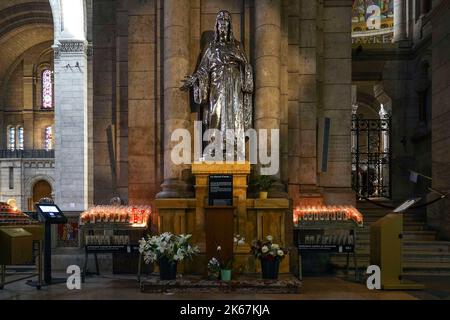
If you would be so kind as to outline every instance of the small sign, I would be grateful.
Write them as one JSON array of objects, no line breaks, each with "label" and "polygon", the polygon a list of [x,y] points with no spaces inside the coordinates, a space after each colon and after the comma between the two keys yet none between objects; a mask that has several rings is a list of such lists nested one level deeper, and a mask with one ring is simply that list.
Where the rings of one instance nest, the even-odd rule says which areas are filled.
[{"label": "small sign", "polygon": [[209,206],[233,206],[233,179],[232,175],[209,175]]},{"label": "small sign", "polygon": [[350,252],[354,252],[355,237],[354,230],[350,229],[338,229],[318,228],[316,229],[295,229],[295,235],[298,249],[302,251],[329,252],[345,253]]}]

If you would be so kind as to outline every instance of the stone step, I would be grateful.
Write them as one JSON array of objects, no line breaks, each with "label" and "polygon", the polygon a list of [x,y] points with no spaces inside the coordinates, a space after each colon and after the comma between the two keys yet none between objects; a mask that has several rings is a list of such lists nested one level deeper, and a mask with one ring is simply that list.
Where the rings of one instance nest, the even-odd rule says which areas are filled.
[{"label": "stone step", "polygon": [[[430,261],[432,262],[418,261],[403,261],[403,273],[406,274],[420,274],[418,273],[427,274],[435,274],[450,273],[450,262],[438,262]],[[346,258],[342,259],[333,259],[331,262],[334,268],[341,269],[346,268]],[[369,258],[359,257],[357,262],[359,269],[366,269],[369,265]],[[349,269],[353,269],[354,267],[351,259],[350,262]]]},{"label": "stone step", "polygon": [[[423,222],[417,221],[413,221],[415,222],[404,222],[403,227],[404,230],[409,231],[426,231],[426,224]],[[365,223],[363,227],[357,228],[357,233],[364,232],[370,232],[370,224]]]},{"label": "stone step", "polygon": [[418,223],[419,224],[405,225],[403,226],[403,230],[406,231],[426,231],[426,226],[424,224]]},{"label": "stone step", "polygon": [[[436,232],[434,231],[413,230],[413,231],[408,230],[404,230],[403,235],[404,240],[423,240],[432,241],[436,239]],[[367,230],[362,230],[362,231],[356,233],[357,241],[357,242],[361,240],[369,240],[370,238],[370,232]]]},{"label": "stone step", "polygon": [[450,253],[436,252],[413,251],[403,251],[403,257],[405,262],[416,262],[420,263],[425,262],[450,263]]},{"label": "stone step", "polygon": [[430,263],[418,262],[407,262],[409,263],[404,263],[403,268],[403,273],[406,274],[422,273],[423,274],[443,274],[450,273],[450,263],[442,262],[444,263],[438,263],[434,262]]},{"label": "stone step", "polygon": [[[407,216],[404,216],[403,218],[403,222],[406,223],[413,223],[418,222],[425,223],[425,217],[420,215],[411,215]],[[374,216],[363,215],[364,224],[369,224],[369,225],[377,221],[386,215]]]},{"label": "stone step", "polygon": [[[403,251],[403,262],[406,263],[450,263],[450,253],[435,252],[413,251]],[[368,263],[370,259],[369,251],[361,251],[357,250],[357,257],[358,261],[364,261]],[[346,255],[342,254],[334,254],[330,257],[332,262],[341,263],[346,263]],[[352,255],[349,256],[352,258]]]},{"label": "stone step", "polygon": [[403,234],[403,239],[406,240],[417,240],[432,241],[436,240],[436,232],[434,231],[404,231]]},{"label": "stone step", "polygon": [[[433,241],[411,240],[407,240],[407,239],[403,241],[403,250],[421,251],[450,252],[450,242],[444,241]],[[370,243],[369,239],[359,239],[358,237],[356,248],[370,248]]]},{"label": "stone step", "polygon": [[403,243],[403,250],[427,251],[444,252],[450,252],[450,242],[448,241],[431,241],[409,240],[404,240]]}]

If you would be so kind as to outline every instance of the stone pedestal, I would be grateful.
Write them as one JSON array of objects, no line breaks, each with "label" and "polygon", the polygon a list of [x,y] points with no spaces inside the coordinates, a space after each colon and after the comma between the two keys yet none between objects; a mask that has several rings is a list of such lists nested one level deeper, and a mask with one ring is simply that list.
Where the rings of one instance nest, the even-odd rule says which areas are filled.
[{"label": "stone pedestal", "polygon": [[208,179],[209,175],[217,174],[232,175],[233,177],[233,204],[235,207],[234,232],[236,234],[243,234],[247,228],[247,221],[246,216],[247,210],[246,206],[247,190],[247,177],[250,172],[250,162],[240,163],[221,163],[221,164],[201,162],[197,162],[192,165],[192,173],[195,177],[196,218],[196,232],[199,238],[195,239],[204,244],[205,239],[205,235],[204,231],[205,227],[205,212],[204,208],[208,201]]},{"label": "stone pedestal", "polygon": [[[256,239],[263,239],[269,234],[273,236],[275,242],[285,247],[291,247],[293,242],[292,235],[292,212],[289,200],[284,198],[256,199],[247,199],[247,177],[250,172],[250,163],[218,164],[201,162],[192,164],[192,172],[195,177],[195,199],[156,199],[155,203],[159,214],[159,232],[172,232],[177,234],[184,233],[192,234],[193,243],[200,247],[200,254],[191,261],[180,264],[179,271],[191,274],[205,274],[207,265],[206,250],[205,210],[208,205],[208,176],[215,174],[228,174],[233,176],[234,235],[239,235],[245,238],[245,245],[234,245],[233,251],[234,255],[234,272],[243,273],[251,273],[260,272],[260,263],[250,253],[251,242]],[[289,255],[283,261],[280,267],[280,273],[289,273]]]}]

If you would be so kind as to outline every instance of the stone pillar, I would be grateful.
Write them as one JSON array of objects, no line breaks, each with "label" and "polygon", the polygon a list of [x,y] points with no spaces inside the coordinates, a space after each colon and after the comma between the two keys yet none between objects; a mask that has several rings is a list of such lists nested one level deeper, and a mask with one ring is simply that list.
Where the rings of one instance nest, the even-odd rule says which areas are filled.
[{"label": "stone pillar", "polygon": [[116,13],[117,28],[116,41],[116,128],[116,174],[117,178],[116,183],[116,190],[122,199],[128,199],[128,22],[128,2],[123,2],[119,1]]},{"label": "stone pillar", "polygon": [[[431,120],[432,140],[431,144],[432,162],[432,187],[445,193],[450,193],[450,154],[449,150],[450,138],[450,104],[448,97],[450,96],[450,75],[448,71],[450,67],[450,46],[448,45],[450,37],[450,1],[442,1],[433,9],[432,18],[432,68],[433,72],[432,85],[432,113]],[[443,240],[450,240],[450,199],[448,198],[439,201],[427,208],[427,216],[428,224],[439,232],[439,238]],[[437,198],[438,194],[431,194],[428,200],[433,200]]]},{"label": "stone pillar", "polygon": [[318,26],[321,18],[318,14],[320,4],[318,0],[312,1],[306,1],[304,0],[300,2],[299,15],[299,36],[298,45],[299,63],[298,104],[299,108],[298,115],[299,119],[298,128],[298,140],[299,169],[298,173],[299,195],[299,200],[298,205],[311,204],[312,198],[316,201],[321,197],[317,189],[317,181],[316,124],[318,100],[318,53],[320,42],[318,39]]},{"label": "stone pillar", "polygon": [[[255,116],[256,130],[265,129],[280,129],[280,63],[281,41],[281,0],[276,0],[272,1],[268,0],[263,0],[254,2],[255,16]],[[273,188],[270,192],[270,197],[286,197],[285,189],[280,180],[280,171],[274,176],[276,182]]]},{"label": "stone pillar", "polygon": [[403,41],[407,39],[407,33],[406,29],[407,25],[407,15],[406,2],[408,1],[402,0],[394,0],[394,41],[396,42]]},{"label": "stone pillar", "polygon": [[[23,117],[24,139],[24,149],[26,150],[35,149],[34,142],[34,114],[33,110],[34,106],[33,99],[33,78],[32,74],[33,70],[33,66],[25,63],[23,70]],[[41,147],[37,145],[36,149],[40,149]]]},{"label": "stone pillar", "polygon": [[127,69],[128,79],[127,83],[128,91],[128,143],[125,157],[128,161],[128,195],[130,204],[150,204],[159,190],[159,182],[157,178],[157,155],[159,151],[157,147],[158,139],[157,134],[158,128],[156,115],[160,105],[157,96],[158,89],[156,61],[158,60],[157,51],[160,50],[157,40],[157,0],[147,1],[133,0],[127,2],[128,8],[128,57]]},{"label": "stone pillar", "polygon": [[92,115],[88,112],[87,63],[87,42],[80,40],[60,40],[59,44],[54,47],[55,54],[54,67],[55,91],[55,138],[55,190],[56,202],[63,211],[84,211],[90,204],[88,199],[92,199],[89,193],[89,175],[93,173],[88,160],[88,153],[92,146],[92,141],[88,137],[88,122]]},{"label": "stone pillar", "polygon": [[352,113],[351,98],[352,63],[351,40],[351,16],[352,6],[350,1],[340,5],[336,2],[324,3],[323,14],[323,81],[321,85],[323,104],[320,117],[329,118],[331,123],[329,135],[328,150],[328,159],[326,171],[320,172],[320,185],[324,190],[324,203],[328,204],[355,205],[355,195],[351,188],[351,117]]},{"label": "stone pillar", "polygon": [[178,143],[171,141],[172,132],[177,129],[189,129],[190,123],[189,94],[179,89],[182,84],[181,80],[190,73],[189,63],[190,59],[189,51],[190,9],[190,0],[170,0],[164,2],[164,81],[163,85],[164,91],[164,181],[162,185],[163,190],[157,194],[157,198],[174,198],[193,197],[192,187],[187,181],[189,178],[189,169],[188,165],[177,165],[172,162],[171,155],[172,149]]},{"label": "stone pillar", "polygon": [[288,97],[289,93],[288,86],[288,26],[289,4],[289,0],[282,0],[281,36],[280,66],[280,171],[281,181],[284,186],[288,185],[289,170],[288,165],[288,152],[289,148],[288,143]]},{"label": "stone pillar", "polygon": [[299,192],[299,178],[300,172],[299,168],[300,164],[299,159],[300,153],[299,138],[299,29],[300,22],[299,17],[300,1],[291,1],[288,12],[289,12],[288,23],[288,48],[289,52],[288,59],[288,129],[289,133],[288,138],[288,146],[289,175],[288,186],[289,198],[294,199],[296,198]]},{"label": "stone pillar", "polygon": [[116,23],[116,1],[98,0],[93,3],[93,14],[96,18],[92,28],[93,30],[93,50],[95,53],[93,57],[93,63],[95,70],[93,74],[93,133],[94,191],[94,200],[95,204],[108,204],[111,198],[118,195],[116,192],[116,173],[115,169],[116,153],[117,149],[113,142],[118,141],[113,138],[115,119],[114,114],[116,110],[115,102],[117,95],[116,88],[113,84],[118,77],[117,74],[115,53],[117,28]]},{"label": "stone pillar", "polygon": [[7,130],[4,124],[4,113],[2,109],[3,107],[4,106],[0,105],[0,130],[3,130],[1,131],[6,133],[0,137],[0,148],[3,149],[7,149],[6,145],[6,141],[7,137],[6,130]]}]

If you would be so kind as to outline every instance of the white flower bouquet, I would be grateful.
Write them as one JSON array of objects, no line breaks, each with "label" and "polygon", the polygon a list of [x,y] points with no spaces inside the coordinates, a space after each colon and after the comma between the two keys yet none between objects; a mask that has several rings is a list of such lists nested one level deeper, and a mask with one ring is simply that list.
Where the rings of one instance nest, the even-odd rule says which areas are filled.
[{"label": "white flower bouquet", "polygon": [[189,244],[190,234],[184,235],[185,234],[175,235],[169,232],[165,232],[160,235],[156,235],[148,238],[148,240],[142,239],[140,241],[139,251],[143,256],[145,263],[150,264],[148,263],[158,262],[161,258],[165,258],[170,262],[178,262],[187,259],[192,259],[193,256],[199,252],[198,246],[192,246]]},{"label": "white flower bouquet", "polygon": [[214,257],[212,257],[209,261],[207,266],[208,274],[209,278],[213,280],[217,280],[219,278],[220,274],[221,266],[219,261]]},{"label": "white flower bouquet", "polygon": [[273,243],[273,237],[269,234],[264,241],[258,240],[254,241],[251,248],[251,251],[254,256],[261,259],[274,260],[280,260],[284,258],[287,253],[286,249],[281,247],[279,244]]}]

